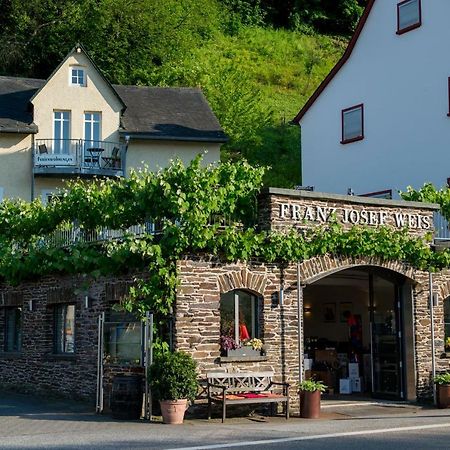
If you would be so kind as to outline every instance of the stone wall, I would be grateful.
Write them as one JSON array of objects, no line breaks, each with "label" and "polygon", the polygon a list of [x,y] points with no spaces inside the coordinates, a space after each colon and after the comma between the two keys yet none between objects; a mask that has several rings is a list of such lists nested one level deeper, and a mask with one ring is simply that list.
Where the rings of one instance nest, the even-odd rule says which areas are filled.
[{"label": "stone wall", "polygon": [[[284,268],[274,264],[255,263],[251,264],[241,263],[229,264],[214,260],[190,257],[178,262],[180,282],[175,309],[175,329],[174,342],[177,349],[190,353],[198,363],[201,376],[205,377],[207,372],[215,370],[232,371],[274,371],[275,375],[274,381],[291,383],[292,408],[293,412],[298,411],[298,398],[295,392],[295,384],[298,380],[299,366],[299,359],[297,332],[298,322],[296,284],[296,269],[293,265]],[[263,314],[261,334],[266,350],[266,356],[234,358],[221,357],[219,341],[220,335],[220,294],[234,289],[247,290],[261,297]],[[284,297],[281,305],[279,295],[282,282],[284,287]]]},{"label": "stone wall", "polygon": [[373,228],[383,225],[398,229],[408,227],[411,235],[421,236],[434,231],[433,218],[433,212],[438,209],[437,205],[402,201],[317,193],[316,192],[298,191],[269,188],[258,199],[259,221],[260,229],[287,230],[294,228],[301,229],[310,228],[325,224],[334,220],[343,225],[346,230],[355,225],[365,225]]},{"label": "stone wall", "polygon": [[[47,277],[35,282],[24,283],[15,288],[4,286],[0,287],[1,300],[0,305],[0,385],[7,386],[33,392],[54,393],[68,397],[87,399],[94,402],[97,382],[98,319],[100,313],[110,310],[112,303],[119,301],[122,292],[131,282],[131,277],[111,278],[104,278],[97,280],[88,280],[83,277],[68,277]],[[75,354],[53,354],[53,306],[59,303],[75,303]],[[18,353],[3,353],[4,345],[5,317],[4,308],[9,306],[22,306],[23,315],[22,338],[22,350]],[[105,376],[105,390],[109,390],[110,379]],[[85,296],[89,297],[89,307],[85,307]],[[106,366],[105,374],[109,373]]]},{"label": "stone wall", "polygon": [[[297,277],[295,264],[285,267],[257,262],[231,264],[210,259],[190,257],[178,263],[180,282],[176,303],[175,348],[189,352],[198,362],[201,375],[205,376],[207,372],[217,370],[232,371],[273,370],[277,375],[278,381],[286,381],[295,384],[298,380],[299,363],[298,358]],[[384,261],[378,258],[344,258],[323,256],[300,263],[300,278],[302,287],[341,270],[352,268],[383,268],[401,275],[412,284],[413,316],[413,329],[414,339],[416,394],[419,399],[428,399],[432,396],[431,331],[428,272],[418,271],[400,262]],[[268,355],[259,359],[231,359],[220,356],[220,294],[234,289],[244,289],[255,293],[263,299],[263,323],[262,336]],[[450,369],[450,359],[445,359],[444,346],[443,308],[442,300],[434,311],[435,353],[438,370]],[[434,289],[439,291],[450,275],[447,271],[434,276]],[[298,410],[298,401],[292,389],[293,413]],[[279,294],[282,284],[284,288],[283,306],[279,304]],[[301,307],[301,346],[303,342],[303,308]]]}]

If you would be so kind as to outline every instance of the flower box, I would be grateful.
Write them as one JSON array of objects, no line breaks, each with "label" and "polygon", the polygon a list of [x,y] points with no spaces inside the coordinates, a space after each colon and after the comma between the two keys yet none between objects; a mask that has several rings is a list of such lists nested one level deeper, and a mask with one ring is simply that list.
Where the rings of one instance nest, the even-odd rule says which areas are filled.
[{"label": "flower box", "polygon": [[242,357],[249,356],[258,356],[262,355],[260,350],[255,350],[250,346],[245,346],[245,345],[241,347],[240,348],[227,350],[226,355],[229,357],[233,357],[244,356]]}]

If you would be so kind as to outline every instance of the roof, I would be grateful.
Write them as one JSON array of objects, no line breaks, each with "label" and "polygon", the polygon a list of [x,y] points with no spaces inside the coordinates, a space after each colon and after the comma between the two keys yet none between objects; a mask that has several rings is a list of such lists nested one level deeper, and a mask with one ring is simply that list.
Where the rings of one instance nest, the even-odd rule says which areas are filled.
[{"label": "roof", "polygon": [[114,85],[115,89],[123,100],[127,107],[122,117],[122,128],[121,133],[137,138],[145,139],[186,140],[197,141],[226,142],[227,138],[214,114],[210,108],[201,90],[197,88],[175,88],[145,87]]},{"label": "roof", "polygon": [[30,106],[29,108],[31,98],[38,89],[44,84],[44,80],[24,78],[17,78],[0,76],[0,132],[33,133],[37,133],[37,127],[34,123]]},{"label": "roof", "polygon": [[308,100],[298,114],[291,122],[295,124],[298,124],[306,113],[332,80],[337,73],[350,57],[367,20],[369,15],[376,0],[368,0],[368,2],[356,28],[355,32],[352,37],[343,55],[327,76]]},{"label": "roof", "polygon": [[[208,104],[201,90],[196,88],[171,88],[126,86],[116,85],[112,87],[125,105],[120,132],[140,139],[226,142],[227,138],[214,114]],[[0,76],[0,132],[36,133],[38,129],[33,120],[30,101],[40,88],[46,84],[45,80]]]}]

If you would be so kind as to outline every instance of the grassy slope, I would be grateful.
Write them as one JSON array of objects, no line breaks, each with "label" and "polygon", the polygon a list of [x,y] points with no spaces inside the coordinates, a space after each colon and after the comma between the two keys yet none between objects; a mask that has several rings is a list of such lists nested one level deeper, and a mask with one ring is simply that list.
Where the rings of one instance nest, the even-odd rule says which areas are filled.
[{"label": "grassy slope", "polygon": [[299,130],[292,127],[283,127],[282,123],[288,123],[296,114],[343,53],[346,43],[345,39],[318,35],[307,35],[296,32],[253,27],[244,29],[236,36],[221,35],[200,49],[197,55],[200,65],[202,60],[227,60],[234,63],[251,79],[253,84],[261,93],[261,105],[263,109],[273,111],[273,127],[264,131],[261,137],[263,142],[256,148],[251,149],[247,157],[252,162],[271,166],[272,170],[266,177],[266,183],[273,186],[290,187],[300,182]]}]

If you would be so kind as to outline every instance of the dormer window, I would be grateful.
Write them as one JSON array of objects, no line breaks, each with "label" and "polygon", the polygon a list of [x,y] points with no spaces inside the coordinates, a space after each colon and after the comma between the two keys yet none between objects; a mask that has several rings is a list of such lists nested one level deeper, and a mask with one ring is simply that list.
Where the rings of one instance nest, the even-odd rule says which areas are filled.
[{"label": "dormer window", "polygon": [[70,78],[70,84],[74,86],[86,86],[85,73],[84,69],[79,67],[71,67]]},{"label": "dormer window", "polygon": [[421,26],[421,0],[406,0],[397,4],[397,34],[402,34]]}]

